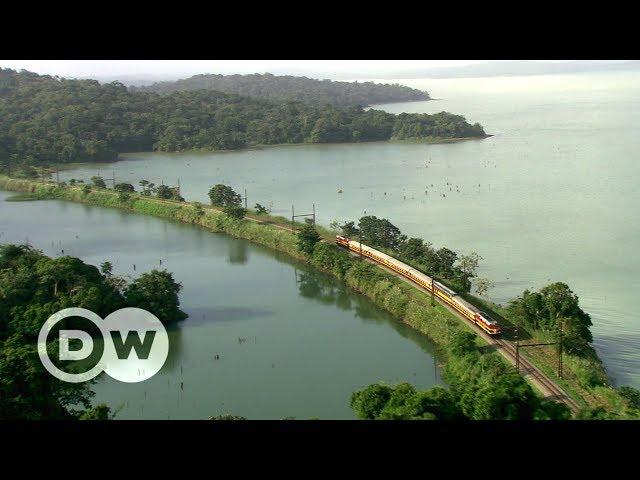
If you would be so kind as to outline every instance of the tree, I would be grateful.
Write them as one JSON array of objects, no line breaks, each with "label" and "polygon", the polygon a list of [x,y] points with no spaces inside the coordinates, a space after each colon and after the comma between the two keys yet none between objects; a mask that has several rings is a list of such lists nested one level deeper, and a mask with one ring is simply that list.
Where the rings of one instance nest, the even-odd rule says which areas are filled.
[{"label": "tree", "polygon": [[104,275],[108,277],[112,275],[113,266],[111,262],[107,261],[104,261],[100,266],[101,271]]},{"label": "tree", "polygon": [[379,247],[386,248],[393,250],[397,250],[405,239],[398,228],[386,219],[379,219],[375,216],[364,216],[359,221],[358,226],[362,240],[364,243]]},{"label": "tree", "polygon": [[494,283],[490,280],[486,278],[475,278],[474,281],[475,286],[477,295],[482,296],[486,294],[488,290],[494,287]]},{"label": "tree", "polygon": [[388,402],[392,392],[391,387],[379,384],[373,384],[361,390],[354,392],[351,397],[350,405],[360,419],[376,419],[380,414]]},{"label": "tree", "polygon": [[229,414],[222,414],[224,415],[213,416],[209,417],[209,420],[220,421],[232,421],[247,420],[247,418],[246,417]]},{"label": "tree", "polygon": [[135,192],[135,190],[134,186],[128,183],[119,183],[114,186],[114,190],[120,192],[124,192],[131,193]]},{"label": "tree", "polygon": [[267,208],[258,203],[256,203],[254,209],[255,207],[256,214],[261,215],[269,213]]},{"label": "tree", "polygon": [[172,199],[174,195],[174,193],[169,186],[163,185],[161,185],[157,187],[156,194],[158,198],[165,199]]},{"label": "tree", "polygon": [[531,292],[527,290],[520,296],[510,302],[509,308],[513,315],[531,328],[555,333],[559,333],[561,321],[563,333],[563,344],[569,353],[586,354],[591,350],[587,346],[594,340],[590,331],[592,323],[589,315],[579,307],[579,299],[564,282],[556,282],[543,288],[538,292]]},{"label": "tree", "polygon": [[235,205],[228,205],[223,208],[223,212],[228,216],[235,219],[242,219],[246,216],[247,210],[241,206]]},{"label": "tree", "polygon": [[640,391],[634,387],[628,386],[622,386],[618,388],[619,394],[629,402],[630,407],[636,409],[640,409]]},{"label": "tree", "polygon": [[106,184],[103,178],[99,176],[92,176],[91,179],[92,182],[95,187],[100,188],[106,188]]},{"label": "tree", "polygon": [[479,265],[479,261],[483,258],[475,252],[473,252],[468,255],[461,255],[458,259],[458,264],[459,268],[463,273],[466,277],[470,277],[475,276],[475,271]]},{"label": "tree", "polygon": [[350,238],[357,237],[360,233],[359,229],[356,227],[354,221],[349,221],[351,222],[346,222],[342,225],[340,227],[343,236]]},{"label": "tree", "polygon": [[142,188],[141,195],[146,196],[151,196],[155,194],[156,192],[155,184],[150,182],[144,179],[139,182],[139,184]]},{"label": "tree", "polygon": [[297,245],[299,250],[309,255],[313,254],[315,246],[321,239],[321,237],[316,230],[313,222],[309,219],[305,219],[305,223],[297,233],[298,240],[297,241]]},{"label": "tree", "polygon": [[113,160],[120,153],[128,151],[176,151],[188,149],[226,150],[242,148],[252,145],[311,142],[315,143],[387,140],[391,138],[458,137],[482,137],[484,133],[481,126],[469,124],[463,117],[444,112],[433,114],[393,114],[378,110],[365,110],[361,106],[390,100],[428,98],[426,93],[395,85],[340,83],[290,77],[233,76],[213,83],[242,93],[238,96],[209,89],[189,90],[159,95],[137,89],[129,89],[118,83],[101,84],[94,80],[59,79],[0,68],[0,88],[2,100],[0,119],[0,162],[9,168],[19,165],[18,159],[31,166],[52,162],[59,163]]},{"label": "tree", "polygon": [[81,413],[79,417],[80,420],[110,420],[110,408],[105,404],[99,404]]},{"label": "tree", "polygon": [[350,405],[360,419],[402,420],[433,420],[440,419],[445,420],[464,419],[464,416],[457,405],[454,396],[442,387],[437,386],[422,392],[416,390],[413,386],[405,382],[392,387],[381,384],[373,384],[352,394]]},{"label": "tree", "polygon": [[211,188],[208,194],[212,205],[220,207],[233,206],[240,206],[242,202],[242,197],[229,186],[221,184],[217,184]]},{"label": "tree", "polygon": [[193,206],[197,217],[200,217],[205,214],[203,206],[200,202],[193,202]]},{"label": "tree", "polygon": [[178,295],[182,287],[180,283],[176,282],[173,278],[173,275],[165,270],[152,270],[152,271],[144,273],[125,288],[124,294],[127,305],[144,309],[152,313],[164,324],[169,324],[183,319],[188,316],[179,309],[180,303]]},{"label": "tree", "polygon": [[[90,383],[75,384],[61,381],[50,374],[41,363],[37,350],[37,337],[42,325],[49,316],[63,308],[72,306],[90,309],[102,317],[124,306],[122,295],[111,284],[108,276],[102,273],[95,267],[70,256],[51,259],[28,245],[0,245],[0,419],[77,419],[84,409],[89,408],[91,395]],[[57,341],[54,336],[47,346],[53,360],[56,364]],[[65,328],[74,328],[75,319],[65,319]],[[106,272],[110,271],[109,265],[103,265]]]}]

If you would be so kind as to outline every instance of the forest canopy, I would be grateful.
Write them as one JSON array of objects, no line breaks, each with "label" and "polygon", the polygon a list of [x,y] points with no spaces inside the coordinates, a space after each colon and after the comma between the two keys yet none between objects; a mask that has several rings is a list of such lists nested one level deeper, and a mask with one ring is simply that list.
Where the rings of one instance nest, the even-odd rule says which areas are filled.
[{"label": "forest canopy", "polygon": [[232,95],[210,90],[179,92],[163,95],[147,92],[132,92],[118,82],[102,84],[94,80],[72,80],[0,68],[0,170],[19,165],[44,165],[58,163],[104,161],[114,161],[119,153],[141,151],[228,150],[260,145],[307,143],[359,142],[431,137],[446,138],[485,137],[485,132],[479,124],[470,125],[464,117],[444,112],[433,114],[393,114],[377,110],[366,110],[359,106],[342,107],[309,105],[298,102],[283,102]]},{"label": "forest canopy", "polygon": [[431,99],[427,92],[396,84],[380,84],[372,82],[352,82],[320,80],[296,76],[277,76],[269,73],[261,74],[239,75],[202,74],[175,81],[158,82],[148,86],[131,88],[135,90],[164,94],[178,91],[213,90],[225,93],[257,98],[261,98],[279,101],[295,101],[308,104],[344,106],[357,105],[364,106],[379,103],[400,102]]}]

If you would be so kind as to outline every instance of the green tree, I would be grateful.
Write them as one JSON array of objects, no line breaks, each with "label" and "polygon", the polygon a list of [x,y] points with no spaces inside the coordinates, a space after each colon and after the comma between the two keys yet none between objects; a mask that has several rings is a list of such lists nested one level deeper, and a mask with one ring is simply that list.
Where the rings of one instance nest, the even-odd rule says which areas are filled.
[{"label": "green tree", "polygon": [[589,315],[579,307],[579,299],[564,282],[556,282],[543,288],[538,292],[531,292],[527,290],[520,296],[510,302],[509,309],[511,313],[528,327],[558,334],[562,322],[563,338],[563,343],[569,353],[584,354],[590,353],[589,345],[593,340],[590,330],[592,323]]},{"label": "green tree", "polygon": [[135,192],[135,190],[134,186],[128,183],[119,183],[114,186],[114,190],[120,192],[124,192],[131,193]]},{"label": "green tree", "polygon": [[212,205],[220,207],[235,206],[240,206],[242,202],[242,197],[229,186],[221,184],[217,184],[211,188],[208,194]]},{"label": "green tree", "polygon": [[380,414],[388,402],[392,392],[392,388],[388,386],[379,384],[373,384],[352,394],[350,402],[351,407],[360,419],[376,419]]},{"label": "green tree", "polygon": [[359,219],[358,227],[362,241],[367,244],[376,247],[387,248],[393,250],[397,250],[405,239],[398,228],[386,219],[379,219],[375,216],[365,216]]},{"label": "green tree", "polygon": [[205,212],[204,211],[203,205],[199,202],[193,202],[193,204],[192,204],[194,208],[196,216],[199,217],[203,216]]},{"label": "green tree", "polygon": [[156,196],[159,198],[164,199],[171,199],[174,197],[174,193],[170,187],[165,185],[159,185],[157,188],[156,192]]},{"label": "green tree", "polygon": [[494,283],[490,280],[486,278],[475,278],[474,283],[477,295],[482,296],[486,294],[490,289],[494,287]]},{"label": "green tree", "polygon": [[81,413],[79,417],[80,420],[110,420],[110,408],[105,404],[99,404]]},{"label": "green tree", "polygon": [[255,207],[256,214],[261,215],[269,213],[267,208],[262,205],[258,203],[256,203],[254,209]]},{"label": "green tree", "polygon": [[180,283],[176,282],[173,278],[173,275],[165,270],[152,270],[152,271],[144,273],[127,286],[124,291],[125,300],[128,306],[141,308],[153,313],[163,324],[169,324],[183,319],[188,316],[179,309],[180,303],[178,295],[182,287]]},{"label": "green tree", "polygon": [[241,206],[235,205],[228,205],[223,208],[223,212],[228,216],[235,219],[242,219],[246,216],[247,210]]},{"label": "green tree", "polygon": [[93,185],[98,188],[106,188],[106,184],[103,178],[99,176],[92,176],[91,179]]},{"label": "green tree", "polygon": [[349,221],[351,222],[346,222],[342,225],[340,227],[342,235],[348,238],[351,238],[356,237],[360,234],[360,230],[356,227],[354,221]]},{"label": "green tree", "polygon": [[103,274],[108,277],[112,275],[113,266],[111,262],[107,261],[105,261],[100,265],[100,269]]},{"label": "green tree", "polygon": [[305,223],[300,229],[297,233],[297,245],[299,250],[309,255],[313,254],[315,246],[321,240],[321,236],[318,233],[313,222],[309,219],[305,219]]},{"label": "green tree", "polygon": [[618,388],[619,394],[629,402],[630,407],[636,409],[640,409],[640,391],[634,387],[628,386],[622,386]]}]

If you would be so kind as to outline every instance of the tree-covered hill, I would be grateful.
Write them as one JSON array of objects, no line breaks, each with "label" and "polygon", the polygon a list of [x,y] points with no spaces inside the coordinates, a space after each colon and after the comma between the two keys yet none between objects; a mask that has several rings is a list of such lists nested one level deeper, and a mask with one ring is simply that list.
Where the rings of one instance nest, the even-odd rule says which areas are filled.
[{"label": "tree-covered hill", "polygon": [[102,84],[93,80],[73,80],[0,69],[0,162],[5,170],[13,165],[116,160],[118,153],[138,151],[225,150],[272,144],[358,142],[431,137],[447,138],[484,137],[485,133],[479,124],[470,125],[463,117],[445,112],[434,114],[406,114],[396,115],[376,110],[365,110],[359,106],[343,107],[309,105],[298,102],[283,102],[232,95],[210,90],[179,92],[163,95],[147,92],[132,92],[118,82]]},{"label": "tree-covered hill", "polygon": [[360,105],[364,106],[379,103],[399,102],[421,100],[429,100],[431,96],[426,92],[397,84],[379,84],[371,82],[350,82],[312,79],[307,77],[287,76],[278,76],[267,73],[263,74],[239,75],[202,74],[175,81],[158,82],[151,85],[131,89],[164,94],[178,91],[213,90],[231,94],[282,101],[297,101],[309,104],[322,105],[328,104],[340,106]]}]

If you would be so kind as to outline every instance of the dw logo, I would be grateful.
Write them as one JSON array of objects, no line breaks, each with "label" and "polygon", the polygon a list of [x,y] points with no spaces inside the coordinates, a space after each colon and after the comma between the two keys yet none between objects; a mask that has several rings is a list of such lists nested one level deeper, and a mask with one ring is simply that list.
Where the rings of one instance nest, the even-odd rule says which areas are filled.
[{"label": "dw logo", "polygon": [[[102,320],[100,316],[89,310],[81,308],[69,308],[61,310],[49,317],[40,330],[38,338],[38,353],[41,361],[47,370],[57,378],[66,382],[77,383],[88,381],[104,371],[113,378],[123,382],[132,383],[144,381],[157,373],[164,364],[168,354],[169,341],[167,333],[161,322],[151,312],[138,308],[129,307],[115,311]],[[56,367],[51,360],[47,351],[47,337],[52,328],[60,321],[69,317],[81,317],[93,322],[99,329],[104,339],[104,347],[102,355],[94,367],[83,373],[68,373]],[[60,330],[58,356],[60,360],[77,361],[85,359],[91,355],[94,349],[93,339],[87,332],[80,330]],[[72,338],[81,342],[81,348],[71,350],[69,342]]]}]

